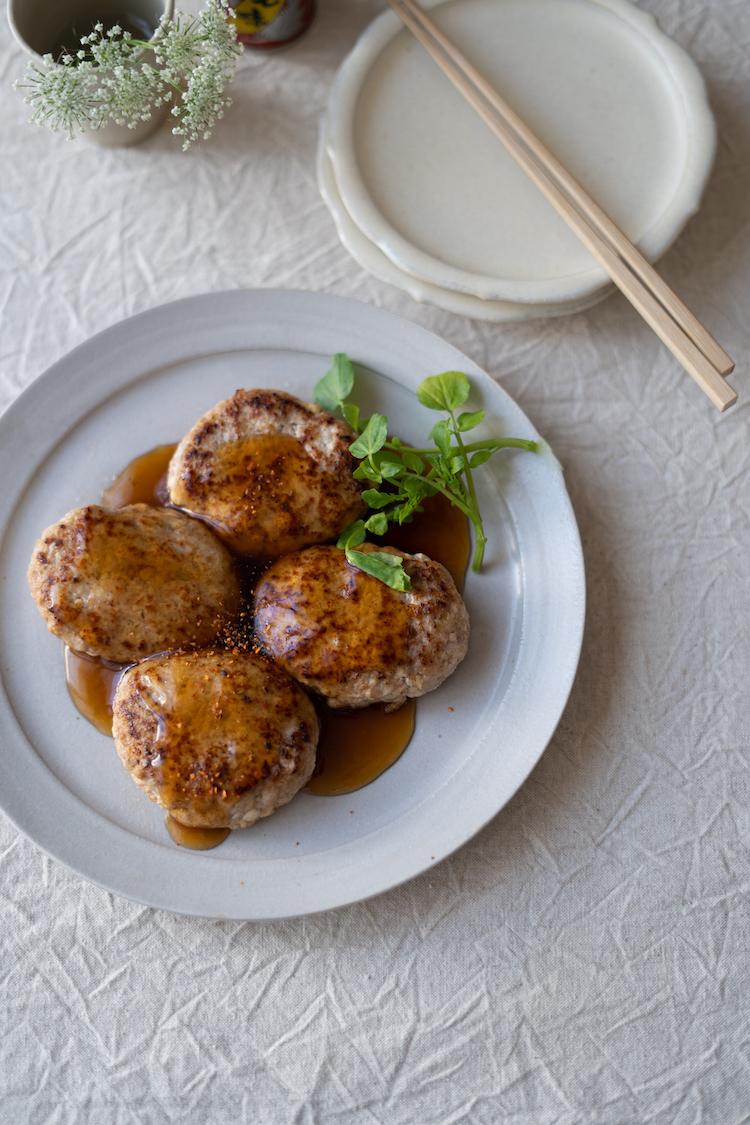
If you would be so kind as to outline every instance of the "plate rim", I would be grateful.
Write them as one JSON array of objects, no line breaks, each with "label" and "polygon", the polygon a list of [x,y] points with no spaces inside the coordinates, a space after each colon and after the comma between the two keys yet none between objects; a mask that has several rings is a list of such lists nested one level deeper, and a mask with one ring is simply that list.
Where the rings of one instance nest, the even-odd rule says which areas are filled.
[{"label": "plate rim", "polygon": [[[394,822],[361,838],[381,847],[380,873],[363,888],[361,872],[349,871],[351,844],[337,845],[324,853],[336,852],[342,878],[301,885],[271,909],[256,910],[244,897],[239,905],[236,884],[252,865],[248,859],[214,862],[208,856],[156,845],[123,829],[94,811],[60,781],[32,747],[18,722],[0,676],[1,761],[10,750],[54,795],[58,819],[39,822],[36,791],[16,778],[0,790],[0,810],[37,846],[80,876],[106,890],[149,906],[188,916],[257,921],[301,916],[348,905],[384,892],[426,871],[468,841],[508,802],[537,763],[554,732],[568,698],[580,657],[585,611],[585,584],[580,536],[559,466],[550,453],[540,478],[559,504],[559,528],[551,529],[570,554],[565,580],[562,678],[554,685],[553,700],[529,717],[534,752],[509,767],[500,803],[475,783],[471,820],[442,827],[440,843],[427,844],[423,855],[398,852]],[[4,553],[7,532],[26,488],[52,452],[87,414],[125,387],[165,367],[205,354],[281,346],[256,340],[284,340],[284,318],[314,335],[304,348],[322,354],[313,341],[316,332],[328,342],[333,329],[320,323],[327,316],[336,322],[336,339],[359,338],[359,348],[345,347],[362,363],[377,370],[391,362],[407,364],[401,353],[433,350],[460,365],[503,405],[501,417],[523,436],[538,437],[532,424],[501,386],[447,341],[395,314],[348,298],[296,290],[229,290],[174,301],[124,319],[88,339],[61,358],[29,385],[0,417],[0,467],[14,466],[14,487],[0,495],[0,558]],[[60,404],[49,439],[38,454],[28,454],[28,430],[39,403]],[[223,335],[212,350],[200,352],[182,336],[186,320],[199,341],[228,326],[236,333],[230,342]],[[212,880],[208,909],[185,898],[184,881],[208,878]],[[276,874],[294,869],[303,878],[311,873],[315,855],[295,860],[279,859],[265,862]],[[81,858],[76,828],[81,824],[96,837],[97,870]],[[432,791],[409,813],[412,820],[438,799]],[[99,381],[82,377],[101,370],[102,348],[111,362]],[[471,752],[474,756],[490,734],[496,715]],[[522,484],[531,470],[521,459],[517,476]],[[153,877],[154,852],[163,852],[161,870]],[[132,345],[134,328],[140,343],[141,359]],[[25,445],[30,468],[20,473]],[[387,376],[408,387],[407,377]],[[268,325],[271,313],[279,318],[277,325]],[[529,637],[527,644],[538,644],[540,638]]]},{"label": "plate rim", "polygon": [[615,292],[614,282],[606,284],[585,297],[553,302],[528,303],[480,298],[472,294],[442,288],[434,283],[407,273],[394,262],[356,225],[339,192],[332,161],[328,149],[328,112],[321,118],[316,164],[319,191],[333,219],[341,243],[358,264],[378,279],[407,293],[416,301],[459,315],[492,323],[509,323],[566,316],[586,311],[605,300]]},{"label": "plate rim", "polygon": [[[451,266],[416,246],[392,227],[371,197],[358,166],[354,141],[354,124],[358,94],[372,66],[396,36],[405,31],[397,13],[387,9],[366,28],[339,69],[328,108],[330,127],[328,147],[340,196],[357,227],[403,272],[442,288],[489,300],[512,301],[532,304],[586,298],[611,281],[600,265],[564,277],[530,281],[489,277]],[[638,242],[638,249],[652,262],[664,254],[698,208],[712,168],[717,144],[717,132],[702,75],[690,55],[660,28],[654,16],[635,7],[629,0],[579,0],[585,4],[604,9],[628,25],[647,41],[662,61],[680,96],[686,122],[687,152],[680,180],[671,202]],[[423,6],[428,10],[462,0],[423,0]]]}]

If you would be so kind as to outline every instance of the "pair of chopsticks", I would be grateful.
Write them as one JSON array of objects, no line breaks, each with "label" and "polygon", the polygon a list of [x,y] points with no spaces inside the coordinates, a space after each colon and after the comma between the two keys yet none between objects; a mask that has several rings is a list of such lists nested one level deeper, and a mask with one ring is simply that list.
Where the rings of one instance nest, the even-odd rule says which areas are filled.
[{"label": "pair of chopsticks", "polygon": [[605,270],[613,281],[720,411],[734,404],[738,395],[723,378],[734,369],[734,363],[719,345],[608,216],[426,14],[415,0],[389,0],[390,5],[460,92]]}]

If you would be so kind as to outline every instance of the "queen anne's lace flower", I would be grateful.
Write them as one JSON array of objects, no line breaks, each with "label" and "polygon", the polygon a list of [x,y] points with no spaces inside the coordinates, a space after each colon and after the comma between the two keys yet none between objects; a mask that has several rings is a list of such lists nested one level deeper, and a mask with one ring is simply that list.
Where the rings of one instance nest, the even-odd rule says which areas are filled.
[{"label": "queen anne's lace flower", "polygon": [[212,60],[207,60],[203,65],[195,69],[188,81],[187,89],[182,95],[182,104],[174,107],[172,113],[179,118],[178,123],[173,129],[173,133],[184,138],[183,149],[187,149],[192,141],[209,138],[215,121],[223,116],[224,108],[232,102],[222,97],[223,85],[222,78]]},{"label": "queen anne's lace flower", "polygon": [[96,99],[95,94],[97,79],[89,65],[73,68],[69,66],[55,66],[51,55],[45,55],[44,60],[47,70],[42,70],[30,63],[26,83],[16,83],[18,87],[30,89],[24,103],[35,109],[31,121],[39,125],[46,124],[55,131],[66,130],[72,139],[76,125],[82,129],[91,119],[96,109]]},{"label": "queen anne's lace flower", "polygon": [[147,64],[138,65],[133,64],[116,66],[102,82],[99,92],[105,102],[109,116],[119,124],[126,125],[135,119],[148,120],[151,116],[152,107],[157,107],[170,96],[170,90],[157,69]]},{"label": "queen anne's lace flower", "polygon": [[81,42],[87,51],[86,58],[103,73],[110,71],[125,64],[132,57],[134,50],[131,44],[132,37],[129,32],[123,33],[119,25],[115,25],[105,35],[102,24],[97,24],[94,32],[82,38]]},{"label": "queen anne's lace flower", "polygon": [[209,2],[206,7],[200,14],[199,19],[206,47],[217,61],[221,60],[223,64],[233,72],[238,58],[242,53],[243,48],[236,40],[236,35],[227,36],[227,19],[228,11],[221,2]]},{"label": "queen anne's lace flower", "polygon": [[159,32],[155,45],[155,58],[169,81],[178,82],[182,72],[190,72],[199,65],[203,57],[202,44],[196,32],[197,20],[193,17],[186,17],[179,11],[174,20],[163,20]]},{"label": "queen anne's lace flower", "polygon": [[[185,150],[192,141],[209,138],[212,127],[231,103],[223,92],[225,83],[233,81],[236,62],[243,49],[236,43],[236,31],[224,0],[210,0],[197,18],[177,11],[173,20],[164,18],[151,41],[137,40],[116,25],[105,33],[102,24],[97,24],[91,34],[82,38],[80,50],[54,60],[50,54],[44,57],[45,70],[30,63],[25,80],[14,85],[29,91],[24,102],[35,109],[31,121],[57,131],[64,128],[73,139],[74,129],[99,128],[109,119],[134,129],[138,121],[150,118],[153,108],[169,100],[175,90],[181,94],[181,102],[171,111],[179,120],[172,131],[183,137]],[[153,52],[153,62],[146,61],[145,51]]]}]

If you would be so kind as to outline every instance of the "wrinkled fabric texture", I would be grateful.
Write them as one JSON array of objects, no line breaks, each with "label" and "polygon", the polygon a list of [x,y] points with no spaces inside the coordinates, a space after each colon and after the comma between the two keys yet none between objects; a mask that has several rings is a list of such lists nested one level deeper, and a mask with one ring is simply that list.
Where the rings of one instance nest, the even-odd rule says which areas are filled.
[{"label": "wrinkled fabric texture", "polygon": [[28,112],[10,86],[25,64],[3,20],[0,29],[2,120],[0,194],[0,407],[73,346],[123,317],[183,296],[239,287],[286,287],[338,293],[398,312],[449,340],[488,370],[517,401],[552,445],[562,464],[583,537],[589,606],[581,662],[568,705],[546,754],[515,798],[479,835],[431,872],[383,896],[328,914],[273,924],[236,924],[180,918],[134,904],[87,884],[42,854],[0,817],[0,1120],[38,1125],[199,1123],[229,1125],[558,1125],[737,1124],[750,1120],[750,1006],[747,1001],[750,924],[750,531],[748,358],[750,351],[750,9],[745,0],[641,0],[665,30],[692,54],[706,79],[720,134],[716,165],[700,211],[662,262],[661,272],[737,361],[738,405],[720,416],[619,294],[586,313],[557,320],[494,327],[429,308],[367,275],[342,249],[314,179],[317,128],[337,67],[384,0],[321,0],[318,19],[308,37],[282,55],[244,55],[232,93],[234,103],[208,142],[184,154],[166,127],[136,149],[104,150],[27,125]]}]

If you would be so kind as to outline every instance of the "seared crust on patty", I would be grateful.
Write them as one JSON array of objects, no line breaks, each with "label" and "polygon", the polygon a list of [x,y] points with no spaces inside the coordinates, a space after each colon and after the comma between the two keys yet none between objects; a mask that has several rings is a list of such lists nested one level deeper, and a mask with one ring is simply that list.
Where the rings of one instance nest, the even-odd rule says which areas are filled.
[{"label": "seared crust on patty", "polygon": [[231,555],[211,531],[199,521],[177,511],[135,504],[117,510],[95,505],[74,509],[44,532],[35,547],[27,575],[31,591],[50,631],[74,650],[124,664],[171,647],[208,644],[239,605],[240,590]]},{"label": "seared crust on patty", "polygon": [[446,568],[421,554],[409,555],[394,548],[364,544],[358,551],[386,551],[404,558],[404,569],[411,578],[411,590],[398,592],[347,562],[345,552],[334,547],[316,546],[280,559],[264,573],[255,591],[255,627],[264,648],[282,668],[307,687],[321,695],[332,708],[358,708],[384,702],[392,711],[410,697],[417,697],[438,687],[463,659],[468,648],[469,622],[467,610]]},{"label": "seared crust on patty", "polygon": [[121,679],[114,702],[113,735],[122,762],[148,796],[186,826],[244,828],[288,802],[308,780],[314,768],[319,729],[316,712],[309,698],[297,684],[263,656],[214,649],[186,654],[166,654],[148,659],[130,668]]},{"label": "seared crust on patty", "polygon": [[361,498],[362,484],[352,477],[356,462],[348,451],[354,435],[350,427],[316,405],[304,403],[287,393],[257,390],[240,390],[205,414],[178,446],[170,462],[167,483],[172,503],[212,521],[221,537],[233,550],[265,559],[331,539],[367,509]]}]

